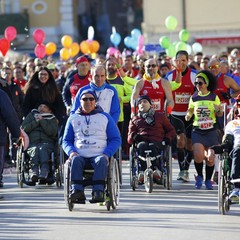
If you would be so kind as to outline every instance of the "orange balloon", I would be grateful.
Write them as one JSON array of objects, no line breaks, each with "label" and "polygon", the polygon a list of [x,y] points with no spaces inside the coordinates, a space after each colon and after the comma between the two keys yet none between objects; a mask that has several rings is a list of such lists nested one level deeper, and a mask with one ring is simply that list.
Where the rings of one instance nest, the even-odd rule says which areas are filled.
[{"label": "orange balloon", "polygon": [[54,42],[51,42],[47,43],[45,47],[46,49],[46,55],[51,55],[55,53],[57,48],[56,44]]},{"label": "orange balloon", "polygon": [[68,35],[64,35],[61,39],[62,46],[65,48],[70,48],[70,47],[72,43],[72,37]]},{"label": "orange balloon", "polygon": [[90,50],[91,53],[95,53],[99,51],[100,45],[98,41],[94,40],[90,41],[89,40]]},{"label": "orange balloon", "polygon": [[66,60],[68,60],[70,58],[70,54],[69,49],[65,48],[62,48],[60,51],[60,55],[61,59]]},{"label": "orange balloon", "polygon": [[80,48],[79,44],[75,42],[73,42],[70,47],[69,51],[71,56],[72,57],[76,56],[79,52],[79,48]]},{"label": "orange balloon", "polygon": [[80,49],[83,54],[87,54],[91,53],[90,49],[90,45],[89,45],[88,41],[82,41],[80,44]]}]

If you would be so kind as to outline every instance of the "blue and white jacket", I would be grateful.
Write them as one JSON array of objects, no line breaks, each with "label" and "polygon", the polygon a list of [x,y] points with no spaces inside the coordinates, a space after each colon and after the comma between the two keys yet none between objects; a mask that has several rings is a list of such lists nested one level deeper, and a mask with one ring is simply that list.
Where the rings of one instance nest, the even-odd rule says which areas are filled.
[{"label": "blue and white jacket", "polygon": [[90,89],[96,93],[97,97],[97,103],[103,110],[105,112],[111,115],[115,122],[116,123],[118,122],[120,114],[120,105],[118,97],[118,93],[114,87],[110,85],[105,83],[102,87],[98,87],[92,83],[89,84],[79,89],[72,106],[70,114],[72,114],[76,112],[80,106],[80,97],[82,92],[88,89]]},{"label": "blue and white jacket", "polygon": [[96,109],[89,114],[84,113],[81,109],[75,113],[70,116],[66,124],[64,133],[62,146],[64,150],[69,157],[72,152],[77,152],[80,156],[88,158],[93,157],[104,154],[109,157],[113,156],[121,145],[121,139],[119,131],[116,124],[108,113],[103,112],[102,108],[98,106]]}]

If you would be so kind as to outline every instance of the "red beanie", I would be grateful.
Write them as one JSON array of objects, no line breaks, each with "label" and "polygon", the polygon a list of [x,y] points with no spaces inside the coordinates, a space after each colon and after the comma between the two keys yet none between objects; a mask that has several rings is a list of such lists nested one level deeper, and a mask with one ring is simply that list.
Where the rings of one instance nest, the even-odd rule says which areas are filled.
[{"label": "red beanie", "polygon": [[82,57],[78,57],[76,60],[76,65],[78,65],[80,63],[85,62],[89,62],[87,58],[84,56],[80,56]]}]

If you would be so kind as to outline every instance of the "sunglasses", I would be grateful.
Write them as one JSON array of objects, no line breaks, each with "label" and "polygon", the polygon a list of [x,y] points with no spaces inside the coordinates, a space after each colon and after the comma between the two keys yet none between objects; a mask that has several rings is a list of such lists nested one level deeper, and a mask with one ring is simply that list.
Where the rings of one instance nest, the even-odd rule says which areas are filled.
[{"label": "sunglasses", "polygon": [[154,68],[158,65],[155,64],[150,64],[145,67],[150,68],[152,68],[150,67]]},{"label": "sunglasses", "polygon": [[221,66],[217,65],[212,65],[214,66],[209,66],[210,71],[212,69],[217,69]]},{"label": "sunglasses", "polygon": [[93,97],[88,97],[90,98],[85,97],[85,98],[80,99],[85,102],[88,101],[94,101],[96,99]]},{"label": "sunglasses", "polygon": [[194,82],[195,87],[197,85],[201,86],[205,83],[201,82]]}]

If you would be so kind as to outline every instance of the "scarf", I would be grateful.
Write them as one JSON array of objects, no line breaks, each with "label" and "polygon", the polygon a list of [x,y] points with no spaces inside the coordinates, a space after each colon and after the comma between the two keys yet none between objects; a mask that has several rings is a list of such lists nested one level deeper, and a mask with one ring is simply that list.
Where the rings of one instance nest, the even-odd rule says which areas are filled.
[{"label": "scarf", "polygon": [[146,119],[145,120],[148,125],[153,126],[155,124],[155,120],[154,116],[155,112],[153,108],[150,108],[148,112],[143,112],[139,111],[138,116],[144,118],[142,119]]},{"label": "scarf", "polygon": [[90,82],[90,86],[93,91],[100,91],[104,89],[105,89],[106,83],[105,83],[100,87],[96,86],[94,83]]},{"label": "scarf", "polygon": [[55,118],[55,115],[51,113],[40,113],[37,109],[33,109],[31,112],[35,115],[35,114],[40,115],[45,119],[51,119]]},{"label": "scarf", "polygon": [[157,83],[155,83],[161,79],[161,78],[159,74],[157,72],[156,74],[153,78],[149,77],[146,73],[143,75],[143,79],[147,81],[151,82],[154,89],[158,89],[159,87]]}]

